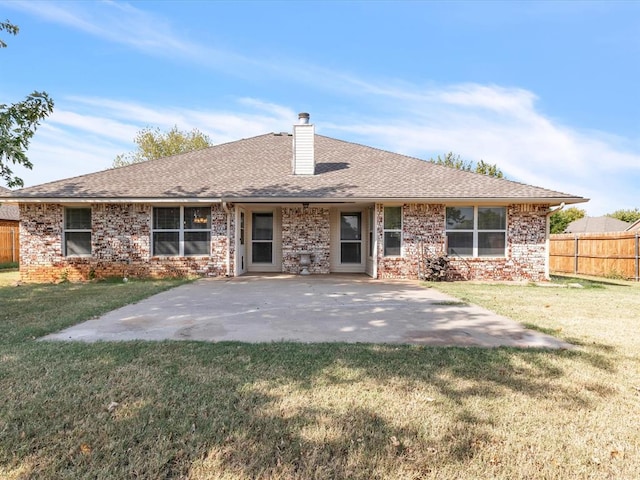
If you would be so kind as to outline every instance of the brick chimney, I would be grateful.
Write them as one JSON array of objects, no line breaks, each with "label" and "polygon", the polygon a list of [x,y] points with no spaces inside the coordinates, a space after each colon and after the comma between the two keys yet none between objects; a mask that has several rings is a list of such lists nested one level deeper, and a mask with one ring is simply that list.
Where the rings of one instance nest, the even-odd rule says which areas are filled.
[{"label": "brick chimney", "polygon": [[300,113],[298,123],[293,126],[293,155],[292,164],[293,174],[298,175],[311,175],[315,174],[314,139],[315,133],[314,125],[309,123],[310,117],[309,113]]}]

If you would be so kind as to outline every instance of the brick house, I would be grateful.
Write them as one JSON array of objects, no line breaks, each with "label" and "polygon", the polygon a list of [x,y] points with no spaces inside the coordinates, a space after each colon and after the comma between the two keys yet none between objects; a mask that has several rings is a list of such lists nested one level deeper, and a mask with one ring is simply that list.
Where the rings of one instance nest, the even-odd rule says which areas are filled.
[{"label": "brick house", "polygon": [[182,275],[237,276],[249,272],[279,272],[293,274],[363,273],[376,278],[418,278],[425,257],[447,255],[456,279],[540,280],[547,277],[548,212],[554,205],[584,202],[585,198],[436,165],[426,161],[316,134],[307,114],[300,114],[300,122],[293,127],[293,133],[271,133],[178,155],[22,189],[7,195],[21,207],[21,277],[26,281],[71,280],[110,276],[169,276]]}]

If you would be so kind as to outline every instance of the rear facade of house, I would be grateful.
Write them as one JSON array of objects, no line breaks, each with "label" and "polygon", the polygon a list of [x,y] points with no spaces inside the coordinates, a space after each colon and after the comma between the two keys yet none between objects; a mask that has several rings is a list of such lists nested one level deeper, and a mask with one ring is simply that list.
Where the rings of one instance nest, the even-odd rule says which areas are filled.
[{"label": "rear facade of house", "polygon": [[[13,192],[10,200],[20,204],[21,228],[21,274],[23,281],[77,280],[115,276],[132,277],[161,277],[186,275],[237,276],[247,273],[274,273],[297,274],[363,273],[375,278],[421,278],[427,259],[444,256],[449,259],[452,279],[541,280],[547,277],[548,215],[554,205],[586,201],[580,197],[440,166],[422,160],[318,135],[303,114],[291,133],[267,134],[176,156],[50,183]],[[307,269],[301,262],[305,255],[311,261]]]}]

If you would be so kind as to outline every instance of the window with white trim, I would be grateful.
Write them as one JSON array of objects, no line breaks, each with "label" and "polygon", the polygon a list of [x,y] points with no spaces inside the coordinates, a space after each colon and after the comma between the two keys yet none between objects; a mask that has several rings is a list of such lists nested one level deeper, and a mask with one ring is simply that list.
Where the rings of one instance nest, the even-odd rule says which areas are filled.
[{"label": "window with white trim", "polygon": [[383,223],[384,237],[384,256],[401,256],[402,232],[402,206],[393,206],[391,207],[384,207],[384,219]]},{"label": "window with white trim", "polygon": [[154,256],[209,256],[211,247],[211,207],[153,207],[152,246]]},{"label": "window with white trim", "polygon": [[446,214],[447,254],[465,257],[506,257],[506,207],[493,207],[461,206],[459,207],[446,207]]},{"label": "window with white trim", "polygon": [[92,252],[91,247],[92,222],[91,217],[91,208],[65,208],[64,213],[64,256],[90,256]]}]

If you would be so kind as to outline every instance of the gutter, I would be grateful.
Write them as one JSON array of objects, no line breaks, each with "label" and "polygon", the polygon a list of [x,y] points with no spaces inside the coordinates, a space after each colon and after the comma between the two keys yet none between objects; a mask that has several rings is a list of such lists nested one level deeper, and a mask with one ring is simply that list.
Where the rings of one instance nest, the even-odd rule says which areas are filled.
[{"label": "gutter", "polygon": [[388,197],[289,197],[266,196],[262,197],[224,197],[223,201],[252,204],[278,204],[309,203],[328,204],[351,203],[383,203],[388,204],[399,203],[422,203],[455,205],[468,205],[472,203],[476,205],[498,205],[503,206],[507,204],[555,204],[564,203],[569,204],[586,202],[590,199],[579,197],[523,197],[519,198],[509,197]]},{"label": "gutter", "polygon": [[196,197],[182,198],[160,197],[129,197],[107,198],[89,198],[67,197],[25,197],[13,196],[11,197],[0,197],[2,203],[11,204],[23,203],[28,204],[56,203],[65,204],[85,204],[90,203],[101,204],[138,203],[163,204],[173,204],[177,205],[186,204],[198,204],[202,203],[211,204],[223,203],[221,198],[200,198]]},{"label": "gutter", "polygon": [[321,204],[383,203],[388,204],[399,203],[425,203],[454,205],[467,205],[471,203],[475,205],[535,204],[553,204],[560,203],[572,204],[586,202],[590,200],[582,197],[522,197],[518,198],[510,197],[497,197],[493,198],[483,197],[361,197],[280,197],[274,196],[252,197],[120,197],[49,197],[29,196],[23,197],[15,194],[10,196],[0,196],[3,203],[11,204],[18,203],[52,203],[71,204],[100,203],[136,203],[173,204],[177,205],[206,203],[211,204],[221,203],[276,204],[312,203]]},{"label": "gutter", "polygon": [[552,214],[560,211],[566,206],[565,202],[562,202],[558,207],[551,209],[546,213],[547,218],[549,218]]}]

